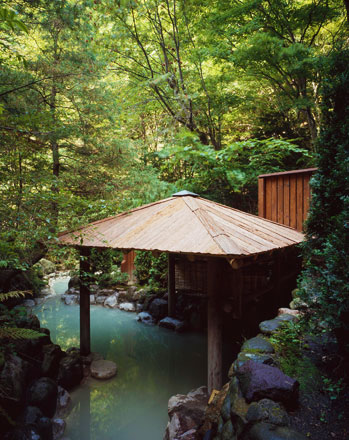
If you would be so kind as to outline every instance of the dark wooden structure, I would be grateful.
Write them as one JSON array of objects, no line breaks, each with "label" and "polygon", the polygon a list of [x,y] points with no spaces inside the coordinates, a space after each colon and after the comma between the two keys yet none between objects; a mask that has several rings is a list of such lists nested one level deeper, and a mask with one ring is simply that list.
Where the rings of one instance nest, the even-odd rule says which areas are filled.
[{"label": "dark wooden structure", "polygon": [[85,274],[89,267],[88,257],[91,248],[113,248],[122,250],[126,253],[132,250],[143,250],[168,253],[168,267],[169,285],[168,314],[173,317],[176,307],[176,282],[183,282],[186,287],[188,277],[187,264],[199,271],[199,276],[189,278],[193,289],[196,282],[207,301],[208,357],[208,384],[209,392],[222,386],[222,317],[223,309],[231,309],[233,316],[242,317],[244,305],[253,303],[254,296],[270,294],[278,296],[282,277],[280,269],[281,261],[292,261],[288,258],[294,251],[294,246],[303,240],[303,235],[293,229],[247,213],[201,198],[194,194],[182,191],[170,198],[149,204],[107,219],[100,220],[76,231],[60,233],[60,244],[74,246],[80,249],[81,260],[80,323],[80,347],[83,354],[90,352],[90,296]]},{"label": "dark wooden structure", "polygon": [[310,187],[309,183],[311,176],[316,170],[316,168],[306,169],[268,174],[260,175],[258,179],[258,215],[262,217],[291,227],[302,232],[304,222],[308,213],[310,197]]}]

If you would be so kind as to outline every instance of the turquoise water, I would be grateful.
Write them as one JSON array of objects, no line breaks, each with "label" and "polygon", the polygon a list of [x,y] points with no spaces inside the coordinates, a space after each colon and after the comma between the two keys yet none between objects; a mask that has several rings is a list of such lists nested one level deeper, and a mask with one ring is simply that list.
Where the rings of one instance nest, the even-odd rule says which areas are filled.
[{"label": "turquoise water", "polygon": [[[71,393],[74,407],[67,420],[66,436],[73,440],[162,440],[168,419],[167,412],[168,399],[174,394],[187,392],[206,383],[207,371],[207,363],[206,338],[200,334],[177,334],[171,331],[154,326],[147,326],[136,321],[136,314],[108,309],[99,306],[91,306],[91,342],[92,350],[101,353],[105,359],[113,360],[118,365],[118,373],[116,377],[107,381],[99,381],[89,378],[87,382]],[[36,308],[35,312],[41,321],[41,325],[50,329],[53,342],[58,343],[64,349],[79,345],[79,305],[65,306],[58,294]],[[61,294],[66,288],[66,283],[60,281],[53,287]]]}]

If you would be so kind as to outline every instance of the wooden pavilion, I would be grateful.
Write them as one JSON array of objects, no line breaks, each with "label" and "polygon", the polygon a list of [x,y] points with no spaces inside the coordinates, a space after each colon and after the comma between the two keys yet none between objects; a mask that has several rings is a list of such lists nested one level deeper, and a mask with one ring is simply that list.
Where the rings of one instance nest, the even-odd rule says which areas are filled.
[{"label": "wooden pavilion", "polygon": [[[140,207],[113,217],[94,222],[73,232],[64,232],[59,235],[60,244],[78,247],[80,251],[81,288],[80,293],[80,342],[81,352],[85,354],[90,353],[90,301],[89,288],[84,274],[89,271],[89,256],[91,248],[114,248],[127,252],[133,250],[143,250],[168,253],[168,298],[169,316],[173,316],[176,302],[176,264],[185,261],[195,266],[195,262],[205,263],[205,278],[207,301],[208,353],[208,390],[220,388],[222,377],[222,338],[221,313],[227,299],[236,314],[241,315],[245,299],[255,295],[256,286],[260,297],[269,292],[278,295],[283,282],[289,275],[291,258],[295,246],[303,240],[303,235],[292,228],[207,200],[187,191],[182,191],[169,198]],[[268,272],[261,273],[261,268],[268,265],[272,267],[273,275]],[[273,281],[272,286],[268,285],[271,277]],[[284,277],[283,268],[288,272]]]}]

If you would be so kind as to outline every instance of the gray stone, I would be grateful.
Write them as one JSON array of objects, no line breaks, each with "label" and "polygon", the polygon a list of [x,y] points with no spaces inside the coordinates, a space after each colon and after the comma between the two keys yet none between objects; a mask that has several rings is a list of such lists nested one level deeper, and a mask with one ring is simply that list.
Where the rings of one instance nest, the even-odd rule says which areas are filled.
[{"label": "gray stone", "polygon": [[96,299],[94,294],[90,294],[90,304],[95,304],[96,303]]},{"label": "gray stone", "polygon": [[35,306],[36,304],[34,300],[30,299],[27,299],[23,301],[22,305],[28,308],[31,308]]},{"label": "gray stone", "polygon": [[281,405],[269,399],[263,399],[258,402],[252,402],[247,411],[246,420],[250,422],[259,422],[264,421],[276,425],[281,426],[285,426],[289,425],[289,418],[287,413]]},{"label": "gray stone", "polygon": [[60,360],[59,370],[57,379],[59,385],[68,390],[69,390],[78,385],[79,385],[83,377],[83,370],[81,358],[76,353],[72,353]]},{"label": "gray stone", "polygon": [[102,304],[102,306],[105,302],[107,298],[107,296],[101,295],[103,296],[98,296],[96,299],[96,303],[98,304]]},{"label": "gray stone", "polygon": [[56,409],[55,417],[58,418],[63,418],[67,416],[70,412],[71,406],[71,397],[67,390],[66,390],[60,386],[58,386],[57,402]]},{"label": "gray stone", "polygon": [[151,314],[157,322],[166,316],[168,311],[168,302],[162,299],[155,298],[151,303],[149,310],[150,314]]},{"label": "gray stone", "polygon": [[42,288],[40,291],[40,295],[45,296],[53,295],[52,294],[52,292],[50,288],[46,287],[47,288]]},{"label": "gray stone", "polygon": [[64,295],[64,301],[66,305],[70,305],[75,304],[78,302],[78,296],[76,295]]},{"label": "gray stone", "polygon": [[190,392],[186,395],[177,395],[170,397],[168,404],[168,412],[170,420],[167,426],[164,439],[171,440],[184,439],[189,440],[188,432],[192,430],[196,430],[198,426],[200,426],[203,420],[208,400],[207,387],[201,387]]},{"label": "gray stone", "polygon": [[119,305],[119,309],[125,311],[131,312],[135,312],[136,310],[136,308],[134,304],[129,302],[124,302],[126,303],[122,303]]},{"label": "gray stone", "polygon": [[263,321],[259,324],[259,328],[261,332],[267,335],[270,335],[274,333],[281,327],[284,325],[284,321],[279,319],[276,319],[275,317],[275,319]]},{"label": "gray stone", "polygon": [[103,296],[107,297],[118,293],[115,289],[100,289],[98,293],[98,296]]},{"label": "gray stone", "polygon": [[273,365],[274,361],[274,359],[270,354],[249,352],[240,352],[237,358],[232,365],[228,373],[228,378],[232,377],[235,372],[245,363],[250,360],[255,361],[253,362],[261,363],[269,365]]},{"label": "gray stone", "polygon": [[66,427],[66,422],[62,419],[58,418],[54,418],[53,420],[52,418],[53,437],[53,440],[57,440],[61,438],[62,438],[63,435]]},{"label": "gray stone", "polygon": [[166,317],[161,320],[160,320],[158,326],[179,332],[180,332],[184,330],[184,322],[170,317]]},{"label": "gray stone", "polygon": [[37,262],[39,263],[36,263],[36,266],[40,266],[41,269],[44,275],[50,274],[54,272],[55,272],[55,264],[52,262],[44,258],[42,258],[42,259]]},{"label": "gray stone", "polygon": [[48,344],[43,346],[43,351],[44,355],[42,365],[42,371],[43,375],[48,377],[55,378],[58,372],[60,360],[65,356],[65,353],[61,350],[60,346],[53,344]]},{"label": "gray stone", "polygon": [[244,436],[245,440],[304,440],[308,439],[304,435],[286,427],[281,427],[266,423],[261,422],[254,425],[250,429],[245,437]]},{"label": "gray stone", "polygon": [[221,436],[221,440],[236,440],[237,438],[237,437],[235,433],[234,428],[231,421],[229,419],[223,426]]},{"label": "gray stone", "polygon": [[96,352],[91,352],[89,355],[85,356],[82,357],[83,363],[87,365],[90,365],[93,361],[102,360],[103,358],[103,357],[100,353]]},{"label": "gray stone", "polygon": [[149,313],[145,312],[142,312],[137,315],[137,320],[145,324],[152,325],[156,324],[153,318]]},{"label": "gray stone", "polygon": [[71,277],[68,283],[68,289],[73,288],[79,289],[80,287],[80,281],[79,276],[76,275]]},{"label": "gray stone", "polygon": [[117,307],[118,299],[118,295],[116,294],[114,294],[110,296],[105,300],[104,305],[106,307],[112,308],[116,308]]},{"label": "gray stone", "polygon": [[241,351],[251,352],[270,353],[268,354],[274,353],[274,349],[271,343],[264,338],[260,336],[256,336],[256,337],[250,339],[245,342],[242,347]]},{"label": "gray stone", "polygon": [[[283,321],[288,321],[288,322],[292,321],[296,321],[297,320],[297,316],[293,314],[294,310],[291,309],[291,313],[286,313],[282,313],[275,318],[275,319]],[[279,310],[281,310],[280,308]]]},{"label": "gray stone", "polygon": [[228,392],[224,401],[221,410],[221,415],[223,419],[225,422],[229,420],[230,420],[231,401],[230,395]]},{"label": "gray stone", "polygon": [[92,362],[90,367],[91,371],[91,376],[98,379],[109,379],[115,376],[117,372],[117,367],[115,363],[111,361],[107,360],[98,360]]},{"label": "gray stone", "polygon": [[50,417],[54,415],[56,408],[58,391],[57,384],[51,379],[47,377],[42,377],[33,383],[29,389],[28,396],[28,404],[39,408],[45,416]]},{"label": "gray stone", "polygon": [[[21,403],[23,401],[24,397],[26,383],[26,379],[28,371],[28,363],[17,356],[11,354],[7,358],[3,367],[0,374],[0,384],[1,388],[5,390],[9,398],[9,403],[13,402],[17,403]],[[4,399],[6,403],[6,395]]]},{"label": "gray stone", "polygon": [[248,361],[236,372],[236,376],[238,377],[241,389],[247,402],[257,401],[264,398],[268,398],[282,403],[290,407],[294,407],[298,400],[299,383],[295,380],[281,372],[278,368],[263,364],[257,363],[252,361]]}]

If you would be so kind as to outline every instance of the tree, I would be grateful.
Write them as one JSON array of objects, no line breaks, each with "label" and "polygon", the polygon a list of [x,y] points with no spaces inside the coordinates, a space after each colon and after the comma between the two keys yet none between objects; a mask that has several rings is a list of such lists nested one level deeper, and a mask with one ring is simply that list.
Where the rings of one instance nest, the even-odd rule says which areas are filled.
[{"label": "tree", "polygon": [[349,239],[349,172],[349,141],[348,137],[349,127],[349,49],[337,50],[327,59],[327,74],[323,81],[322,104],[322,122],[320,135],[317,144],[317,162],[318,170],[312,180],[312,198],[309,216],[306,225],[306,240],[303,247],[303,252],[305,260],[305,269],[303,273],[303,297],[309,302],[316,313],[315,318],[324,320],[330,329],[334,329],[340,342],[348,348],[349,338],[349,263],[348,259]]}]

